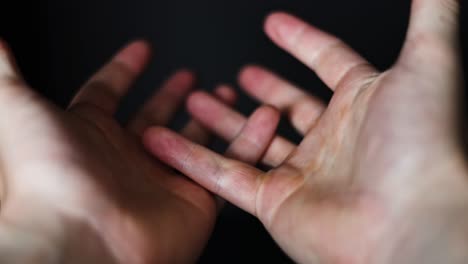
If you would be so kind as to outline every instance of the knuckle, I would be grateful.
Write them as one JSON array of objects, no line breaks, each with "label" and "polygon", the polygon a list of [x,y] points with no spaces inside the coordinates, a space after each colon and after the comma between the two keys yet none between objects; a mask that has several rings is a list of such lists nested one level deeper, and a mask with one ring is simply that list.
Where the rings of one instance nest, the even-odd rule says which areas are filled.
[{"label": "knuckle", "polygon": [[222,192],[224,187],[223,184],[225,177],[225,169],[223,165],[217,160],[215,159],[213,162],[213,175],[215,175],[214,188],[214,193],[218,194]]},{"label": "knuckle", "polygon": [[368,73],[374,73],[373,66],[367,62],[361,62],[351,66],[337,79],[336,86],[336,90],[345,90],[349,87],[353,87],[362,85],[363,80],[370,77],[368,75],[374,76]]},{"label": "knuckle", "polygon": [[344,49],[348,49],[348,47],[344,42],[339,39],[334,39],[334,40],[318,50],[317,51],[316,55],[312,58],[312,63],[315,67],[319,67],[336,56],[337,54],[341,54],[342,53],[338,51],[342,51]]}]

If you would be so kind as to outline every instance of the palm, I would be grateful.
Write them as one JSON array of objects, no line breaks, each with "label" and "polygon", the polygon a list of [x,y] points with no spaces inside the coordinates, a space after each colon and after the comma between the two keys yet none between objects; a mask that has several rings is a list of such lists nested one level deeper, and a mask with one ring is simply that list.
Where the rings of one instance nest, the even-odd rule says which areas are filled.
[{"label": "palm", "polygon": [[[21,83],[7,81],[16,78],[11,70],[3,80],[1,101],[7,111],[2,111],[2,153],[9,153],[2,156],[6,192],[1,217],[19,225],[38,227],[42,216],[47,214],[46,229],[53,228],[54,223],[51,218],[61,221],[77,223],[81,226],[80,240],[69,243],[79,243],[74,253],[64,257],[69,261],[74,259],[96,263],[116,262],[131,263],[175,262],[180,263],[194,261],[201,251],[210,234],[216,215],[216,205],[213,196],[198,185],[180,176],[148,155],[142,147],[140,135],[147,126],[166,123],[192,85],[193,77],[184,71],[176,74],[130,123],[128,129],[122,128],[112,117],[119,98],[144,66],[148,53],[146,45],[136,42],[120,53],[81,90],[67,111],[59,109],[45,101]],[[193,121],[182,131],[187,137],[202,142],[207,140],[207,133]],[[228,102],[233,100],[232,91],[222,87],[217,93]],[[99,241],[90,252],[86,252],[86,234],[97,238],[93,243]],[[28,212],[23,208],[34,208],[35,213]]]},{"label": "palm", "polygon": [[[212,196],[200,187],[176,175],[165,167],[157,164],[143,152],[136,139],[123,130],[109,118],[91,107],[81,114],[78,108],[69,113],[48,111],[41,105],[33,106],[30,101],[28,105],[18,106],[18,110],[37,108],[31,116],[17,116],[18,123],[13,122],[9,124],[13,131],[20,131],[7,140],[17,148],[15,156],[8,164],[13,168],[9,176],[20,182],[31,175],[24,170],[35,173],[38,185],[27,201],[15,200],[14,196],[17,190],[11,189],[12,196],[8,198],[13,204],[34,201],[53,201],[49,208],[60,208],[65,213],[93,226],[89,227],[100,231],[104,239],[114,240],[116,249],[137,243],[141,245],[140,252],[132,252],[133,256],[118,256],[123,258],[132,257],[140,258],[157,256],[161,261],[179,255],[165,250],[152,246],[165,237],[165,246],[184,253],[178,256],[183,260],[198,255],[201,247],[209,234],[215,218],[215,205]],[[25,118],[30,118],[35,121],[24,124]],[[18,192],[27,186],[18,185]],[[29,164],[26,168],[20,164]],[[175,229],[169,231],[168,226]]]},{"label": "palm", "polygon": [[[337,39],[292,17],[282,14],[273,15],[267,20],[266,31],[275,42],[313,69],[335,93],[326,109],[322,103],[286,81],[259,67],[249,67],[242,72],[239,80],[247,92],[264,103],[271,104],[288,113],[292,123],[305,137],[298,148],[280,137],[275,138],[264,156],[263,162],[275,168],[266,173],[191,145],[191,157],[178,162],[175,158],[183,154],[178,148],[169,155],[160,153],[169,149],[158,143],[162,138],[176,140],[174,135],[166,133],[156,135],[153,152],[162,159],[211,190],[258,217],[265,225],[282,247],[296,260],[306,263],[324,262],[337,263],[375,263],[405,240],[406,231],[395,232],[400,228],[417,225],[415,219],[423,219],[426,214],[463,192],[466,184],[459,171],[463,171],[463,160],[456,132],[456,98],[461,85],[456,45],[455,0],[444,6],[440,2],[427,0],[415,5],[412,23],[407,42],[398,62],[393,68],[380,74],[366,61]],[[239,127],[243,121],[239,114],[224,108],[206,95],[191,98],[191,112],[201,122],[226,139],[230,139],[233,134],[222,127]],[[205,174],[193,172],[194,162],[207,166]],[[445,19],[441,22],[431,22],[436,13]],[[224,117],[206,113],[210,111],[224,113]],[[441,185],[448,191],[440,192]]]},{"label": "palm", "polygon": [[[455,182],[463,183],[462,179],[430,177],[435,169],[441,169],[442,175],[455,175],[457,170],[462,168],[462,155],[456,140],[453,110],[440,105],[446,91],[435,91],[443,94],[424,97],[423,93],[432,93],[431,88],[421,81],[418,75],[403,76],[398,65],[390,71],[364,80],[364,84],[360,86],[360,80],[350,78],[351,86],[336,87],[334,98],[323,115],[306,135],[304,141],[286,162],[286,166],[282,166],[269,172],[271,179],[264,189],[264,195],[257,213],[287,251],[304,261],[312,261],[310,257],[302,257],[307,250],[293,242],[300,236],[302,241],[310,241],[305,245],[313,245],[321,258],[338,262],[351,260],[362,263],[382,253],[376,241],[398,244],[404,234],[392,233],[396,226],[403,226],[408,219],[417,218],[418,212],[413,208],[442,186],[456,186]],[[411,192],[411,197],[400,197],[411,201],[402,206],[398,196]],[[426,182],[419,187],[410,182]],[[415,106],[414,94],[420,99]],[[274,191],[289,186],[282,192]],[[395,220],[404,216],[404,220]]]}]

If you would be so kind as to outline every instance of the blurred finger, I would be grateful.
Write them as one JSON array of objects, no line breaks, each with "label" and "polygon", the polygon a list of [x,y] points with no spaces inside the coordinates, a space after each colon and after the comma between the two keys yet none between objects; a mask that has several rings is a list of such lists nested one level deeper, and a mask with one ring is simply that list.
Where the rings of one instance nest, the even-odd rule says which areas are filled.
[{"label": "blurred finger", "polygon": [[162,87],[155,93],[135,116],[135,117],[129,124],[129,129],[138,135],[141,135],[145,129],[151,126],[166,125],[179,109],[186,97],[194,86],[195,82],[195,77],[192,72],[185,70],[181,70],[168,79]]},{"label": "blurred finger", "polygon": [[[184,128],[181,133],[185,137],[193,142],[198,144],[205,145],[209,143],[212,137],[210,132],[205,128],[196,120],[190,120],[188,124]],[[231,106],[235,103],[237,96],[233,88],[226,85],[222,85],[215,89],[214,93],[216,97],[220,99],[224,104]]]},{"label": "blurred finger", "polygon": [[163,128],[151,128],[145,133],[144,138],[145,145],[149,151],[161,160],[187,176],[191,178],[208,190],[222,197],[230,202],[252,214],[256,215],[256,193],[262,183],[258,178],[263,172],[251,166],[241,162],[228,159],[199,145],[191,142],[183,137]]},{"label": "blurred finger", "polygon": [[12,52],[8,46],[4,41],[0,39],[0,78],[5,79],[5,78],[9,79],[13,78],[17,79],[21,79],[20,75],[15,62]]},{"label": "blurred finger", "polygon": [[[274,108],[267,106],[263,106],[255,111],[251,116],[240,133],[231,143],[225,153],[226,157],[245,162],[248,164],[253,165],[257,164],[262,158],[269,145],[275,136],[275,132],[280,119],[280,113]],[[224,206],[225,201],[219,197],[217,199],[217,206],[219,210]]]},{"label": "blurred finger", "polygon": [[[241,132],[247,121],[245,117],[217,100],[217,99],[205,92],[196,92],[191,95],[188,100],[188,110],[193,117],[205,127],[220,137],[228,142],[232,142]],[[275,167],[282,163],[296,147],[295,145],[282,137],[276,136],[272,141],[263,158],[262,162],[267,165]]]},{"label": "blurred finger", "polygon": [[31,90],[22,77],[17,66],[13,53],[7,44],[0,39],[0,122],[0,129],[5,132],[10,130],[11,124],[11,120],[16,120],[17,118],[16,114],[20,113],[24,114],[22,110],[25,105],[29,105],[32,98],[34,102],[35,100],[41,98],[32,88]]},{"label": "blurred finger", "polygon": [[126,94],[131,85],[144,69],[149,60],[150,54],[150,49],[147,43],[143,41],[137,41],[128,45],[121,51],[105,66],[94,75],[80,90],[70,104],[70,108],[73,108],[75,105],[84,103],[93,105],[102,109],[109,114],[114,114],[122,97]]},{"label": "blurred finger", "polygon": [[277,127],[280,120],[280,113],[274,108],[267,106],[263,106],[254,112],[244,126],[238,136],[232,141],[225,154],[225,156],[254,165],[258,163],[265,153],[275,136]]},{"label": "blurred finger", "polygon": [[288,114],[292,124],[302,135],[306,134],[316,122],[323,112],[325,108],[324,103],[320,100],[309,95],[305,92],[261,67],[255,66],[250,66],[243,69],[239,77],[240,84],[249,94],[264,104],[269,104]]}]

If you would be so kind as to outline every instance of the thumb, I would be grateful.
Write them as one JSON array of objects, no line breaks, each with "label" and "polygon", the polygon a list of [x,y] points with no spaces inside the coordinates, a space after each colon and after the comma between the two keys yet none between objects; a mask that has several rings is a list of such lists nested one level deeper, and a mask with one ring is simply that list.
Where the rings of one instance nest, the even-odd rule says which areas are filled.
[{"label": "thumb", "polygon": [[420,67],[420,66],[428,63],[431,64],[437,63],[442,64],[446,63],[454,65],[457,59],[459,48],[459,26],[460,0],[413,0],[410,23],[406,41],[402,54],[404,58],[409,60]]},{"label": "thumb", "polygon": [[413,91],[417,89],[419,98],[424,98],[425,102],[419,102],[420,106],[427,104],[431,105],[429,109],[436,109],[438,115],[444,116],[443,119],[452,125],[445,127],[453,130],[457,125],[457,120],[452,117],[461,114],[458,101],[463,97],[463,86],[464,80],[462,70],[459,32],[460,0],[413,0],[410,23],[406,41],[399,59],[399,63],[407,74],[411,74],[413,80],[417,80],[414,84]]},{"label": "thumb", "polygon": [[17,66],[12,52],[7,44],[0,38],[0,113],[0,119],[6,118],[4,113],[11,112],[12,108],[19,99],[25,97],[23,96],[35,95],[35,92],[27,86]]},{"label": "thumb", "polygon": [[445,42],[452,43],[458,40],[458,39],[460,4],[460,0],[413,0],[409,33],[409,37],[414,37],[422,35],[433,37]]},{"label": "thumb", "polygon": [[4,80],[13,79],[21,79],[18,69],[15,62],[14,57],[10,49],[6,43],[2,40],[0,38],[0,79]]},{"label": "thumb", "polygon": [[[414,73],[418,73],[426,77],[430,76],[432,80],[439,81],[442,83],[433,84],[434,87],[452,87],[458,89],[463,82],[461,62],[461,56],[459,32],[460,0],[413,0],[410,23],[405,44],[398,60],[399,64],[411,69]],[[454,89],[444,89],[451,93]]]}]

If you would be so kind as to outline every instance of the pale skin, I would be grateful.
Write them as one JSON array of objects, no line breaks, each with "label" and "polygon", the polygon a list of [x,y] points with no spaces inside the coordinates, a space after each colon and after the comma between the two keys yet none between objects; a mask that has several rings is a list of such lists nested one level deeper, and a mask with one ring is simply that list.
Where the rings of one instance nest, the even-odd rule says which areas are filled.
[{"label": "pale skin", "polygon": [[[455,0],[415,0],[407,41],[396,65],[381,74],[339,40],[289,15],[278,13],[268,17],[266,31],[273,41],[309,66],[336,93],[328,106],[290,83],[259,67],[247,67],[239,78],[245,90],[260,101],[287,112],[291,122],[305,138],[299,147],[273,134],[280,115],[271,107],[262,107],[247,120],[229,107],[235,96],[231,89],[222,86],[214,92],[226,105],[206,93],[196,93],[188,100],[188,107],[197,121],[229,141],[230,145],[224,157],[201,146],[209,141],[208,133],[193,120],[179,135],[162,128],[147,128],[167,124],[193,85],[193,76],[184,70],[171,77],[125,128],[111,118],[120,101],[148,60],[149,50],[144,42],[133,43],[122,51],[84,86],[66,110],[59,109],[39,96],[22,81],[5,44],[0,43],[0,152],[1,170],[0,263],[185,263],[194,262],[208,239],[219,207],[208,189],[258,217],[285,251],[295,260],[303,263],[466,263],[468,242],[468,190],[466,164],[458,133],[457,102],[463,85],[460,71],[457,16],[459,7]],[[139,139],[143,135],[147,150],[204,186],[207,190],[177,174],[148,155]],[[251,165],[260,161],[274,168],[266,173]]]},{"label": "pale skin", "polygon": [[[237,159],[224,157],[189,141],[164,128],[149,128],[144,137],[147,148],[159,158],[211,191],[259,218],[281,247],[298,263],[466,263],[468,256],[468,175],[460,137],[459,100],[463,88],[458,33],[459,0],[414,0],[407,38],[399,58],[394,66],[384,72],[380,72],[340,40],[288,14],[276,13],[268,17],[265,26],[266,33],[274,42],[313,70],[335,94],[328,106],[285,80],[258,66],[247,66],[240,74],[240,85],[251,95],[262,103],[272,105],[288,114],[290,121],[304,137],[300,145],[296,146],[284,139],[276,136],[262,157],[262,162],[274,168],[269,171],[262,171]],[[232,140],[245,124],[245,118],[206,93],[195,93],[188,101],[189,110],[198,121],[227,140]],[[246,145],[255,150],[255,140],[251,139]]]},{"label": "pale skin", "polygon": [[[145,67],[150,55],[148,44],[139,40],[127,46],[85,84],[66,110],[60,109],[47,101],[27,86],[21,78],[14,64],[12,55],[5,43],[0,42],[0,156],[1,164],[0,263],[188,263],[196,261],[211,233],[219,207],[214,196],[197,184],[170,169],[152,157],[145,151],[140,139],[143,131],[150,126],[167,124],[183,102],[194,85],[194,76],[190,72],[180,71],[172,76],[142,108],[125,128],[121,126],[112,118],[119,102]],[[260,109],[253,115],[245,129],[238,134],[238,139],[233,139],[230,150],[227,154],[253,164],[257,162],[262,153],[255,156],[242,154],[248,152],[242,145],[242,138],[264,137],[263,149],[269,145],[279,118],[279,112],[269,106]],[[181,132],[186,138],[202,144],[209,143],[210,134],[196,122],[192,120]],[[227,104],[232,104],[237,96],[230,87],[221,86],[215,90],[216,96]],[[247,127],[266,127],[254,130]],[[263,126],[266,119],[269,125]]]}]

